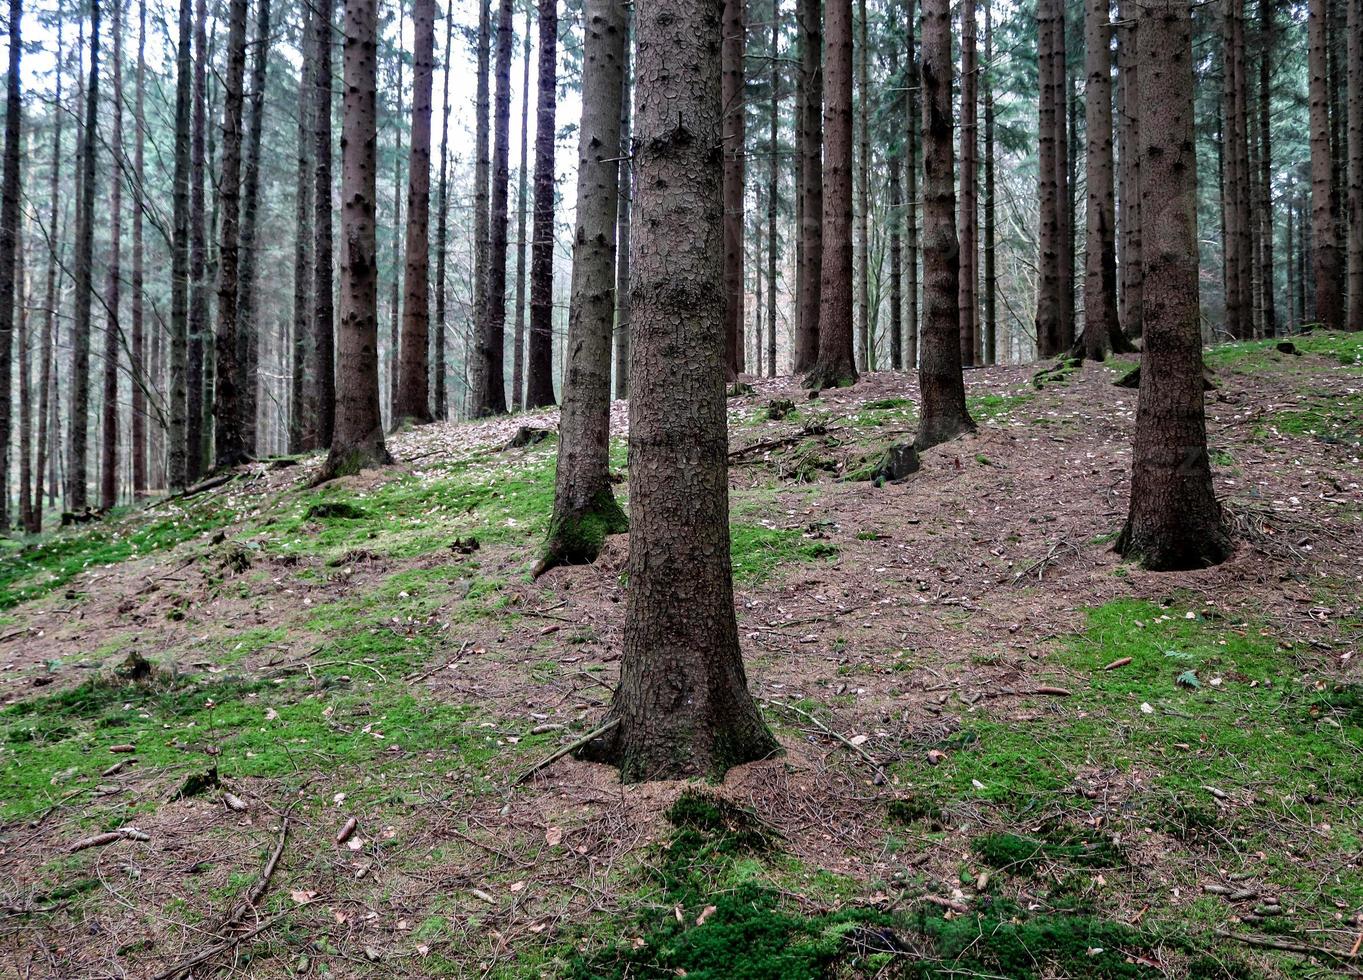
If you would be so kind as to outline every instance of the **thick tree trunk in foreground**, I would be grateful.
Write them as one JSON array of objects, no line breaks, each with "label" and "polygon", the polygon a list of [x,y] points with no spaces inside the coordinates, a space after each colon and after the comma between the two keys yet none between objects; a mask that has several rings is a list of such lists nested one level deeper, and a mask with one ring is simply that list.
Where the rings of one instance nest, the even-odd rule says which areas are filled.
[{"label": "thick tree trunk in foreground", "polygon": [[915,443],[920,451],[976,428],[966,408],[959,339],[959,248],[956,234],[951,109],[951,26],[948,0],[924,0],[922,7],[922,63],[924,167],[924,257],[925,307],[920,370],[921,416]]},{"label": "thick tree trunk in foreground", "polygon": [[534,572],[537,576],[556,564],[594,561],[607,535],[627,530],[628,523],[613,495],[608,466],[610,430],[611,355],[613,322],[620,116],[627,13],[623,0],[589,0],[584,8],[583,107],[579,137],[576,226],[567,347],[569,352],[564,381],[554,508],[544,553]]},{"label": "thick tree trunk in foreground", "polygon": [[1108,0],[1085,0],[1085,31],[1087,80],[1085,97],[1087,202],[1084,301],[1085,318],[1081,345],[1084,356],[1097,361],[1103,360],[1120,328],[1118,320],[1115,236],[1115,207],[1109,5]]},{"label": "thick tree trunk in foreground", "polygon": [[626,16],[627,20],[621,102],[616,245],[616,318],[614,339],[615,359],[614,398],[625,399],[629,396],[630,323],[629,286],[630,216],[633,196],[632,181],[632,90],[631,77],[632,45],[629,26],[633,14],[627,9]]},{"label": "thick tree trunk in foreground", "polygon": [[[197,481],[204,471],[205,459],[212,440],[205,439],[206,347],[208,320],[207,240],[209,231],[206,220],[205,183],[207,172],[208,111],[207,106],[207,69],[209,57],[207,37],[207,0],[196,0],[194,16],[193,104],[190,155],[189,269],[190,287],[187,328],[186,377],[186,479],[189,484]],[[173,338],[171,347],[172,373],[174,369],[175,349]]]},{"label": "thick tree trunk in foreground", "polygon": [[[8,464],[11,422],[11,352],[16,320],[16,295],[20,292],[17,274],[20,209],[21,92],[22,18],[22,0],[9,0],[9,49],[4,148],[4,166],[3,183],[0,187],[0,463]],[[0,475],[0,534],[8,530],[8,465]],[[26,389],[27,379],[21,371],[18,381],[22,391]],[[27,479],[22,486],[23,496],[28,493]]]},{"label": "thick tree trunk in foreground", "polygon": [[820,280],[823,246],[823,142],[822,119],[824,95],[824,80],[822,64],[823,34],[820,0],[795,0],[801,62],[800,135],[798,151],[800,158],[800,249],[796,303],[798,309],[793,368],[796,374],[811,370],[818,355],[819,340]]},{"label": "thick tree trunk in foreground", "polygon": [[215,468],[222,469],[238,465],[249,458],[244,439],[243,397],[240,388],[241,377],[238,369],[240,208],[247,0],[230,0],[229,13],[227,68],[225,78],[222,160],[219,186],[221,213],[218,257],[217,326],[215,337],[215,393],[214,398]]},{"label": "thick tree trunk in foreground", "polygon": [[517,249],[515,282],[513,360],[510,406],[514,412],[524,408],[526,300],[527,222],[529,211],[529,166],[528,147],[530,70],[532,25],[531,12],[527,7],[522,52],[523,82],[522,87],[520,141],[517,205]]},{"label": "thick tree trunk in foreground", "polygon": [[1315,283],[1315,319],[1329,329],[1341,329],[1344,325],[1343,294],[1343,258],[1339,245],[1332,196],[1332,157],[1329,103],[1326,0],[1310,0],[1308,21],[1309,43],[1309,93],[1313,272]]},{"label": "thick tree trunk in foreground", "polygon": [[118,412],[118,379],[121,291],[122,280],[121,255],[123,161],[122,86],[122,0],[115,0],[111,17],[113,112],[109,142],[112,161],[109,202],[109,246],[105,295],[105,344],[103,362],[102,419],[100,485],[100,508],[111,509],[117,502],[119,429]]},{"label": "thick tree trunk in foreground", "polygon": [[1347,330],[1363,330],[1363,0],[1345,0],[1348,4],[1347,31],[1348,97],[1348,212],[1347,228],[1348,302]]},{"label": "thick tree trunk in foreground", "polygon": [[722,140],[724,161],[723,182],[724,212],[724,274],[726,345],[726,377],[732,381],[745,371],[744,314],[744,241],[745,125],[744,71],[745,31],[744,0],[724,0],[721,63]]},{"label": "thick tree trunk in foreground", "polygon": [[377,134],[377,0],[346,0],[345,13],[343,126],[342,131],[342,250],[339,329],[337,337],[338,361],[342,374],[337,386],[334,434],[320,480],[352,475],[368,467],[391,462],[385,446],[380,405],[378,345],[378,286],[376,209]]},{"label": "thick tree trunk in foreground", "polygon": [[319,408],[317,425],[318,447],[329,447],[333,441],[336,409],[335,338],[333,286],[332,147],[332,41],[334,0],[319,0],[314,15],[315,70],[313,159],[315,170],[313,195],[314,223],[313,342],[311,346],[309,368],[316,372],[316,395]]},{"label": "thick tree trunk in foreground", "polygon": [[87,465],[89,402],[89,367],[91,332],[93,237],[98,109],[100,0],[90,0],[90,48],[89,77],[86,89],[84,128],[81,137],[81,177],[74,264],[74,351],[72,363],[71,430],[68,478],[67,510],[76,511],[87,507]]},{"label": "thick tree trunk in foreground", "polygon": [[826,7],[826,78],[824,124],[825,150],[823,184],[822,258],[820,263],[818,355],[803,383],[813,389],[853,385],[858,379],[853,350],[853,186],[852,163],[853,133],[852,106],[853,77],[851,0],[827,0]]},{"label": "thick tree trunk in foreground", "polygon": [[1206,440],[1199,307],[1196,211],[1197,173],[1194,126],[1191,18],[1188,0],[1148,0],[1140,6],[1139,57],[1142,67],[1139,110],[1142,212],[1145,249],[1145,329],[1135,438],[1129,516],[1115,549],[1154,571],[1198,568],[1222,562],[1232,550],[1213,488]]},{"label": "thick tree trunk in foreground", "polygon": [[530,325],[528,342],[526,408],[554,405],[552,338],[553,322],[554,180],[557,42],[558,22],[556,0],[539,0],[539,55],[534,177],[530,289]]},{"label": "thick tree trunk in foreground", "polygon": [[973,367],[978,361],[977,352],[979,345],[978,274],[978,179],[977,168],[978,108],[978,87],[977,28],[975,0],[961,0],[960,158],[959,319],[959,339],[961,364]]},{"label": "thick tree trunk in foreground", "polygon": [[412,120],[405,252],[406,260],[399,376],[392,421],[396,425],[406,418],[423,424],[434,420],[429,404],[429,234],[431,118],[434,62],[435,0],[413,0],[412,15],[415,36]]},{"label": "thick tree trunk in foreground", "polygon": [[289,451],[295,453],[319,448],[317,381],[315,366],[314,338],[311,328],[312,300],[312,203],[313,169],[311,110],[314,103],[312,72],[316,56],[314,33],[315,15],[311,4],[303,4],[299,38],[303,57],[300,69],[297,114],[297,169],[295,187],[295,227]]},{"label": "thick tree trunk in foreground", "polygon": [[719,777],[732,766],[768,756],[778,749],[747,689],[733,605],[728,520],[726,411],[723,378],[725,348],[722,267],[721,158],[714,150],[720,135],[720,5],[709,0],[644,0],[636,7],[638,47],[638,186],[632,282],[634,321],[630,447],[632,532],[630,536],[629,581],[620,681],[608,716],[616,727],[588,749],[590,754],[618,763],[624,782],[703,775]]},{"label": "thick tree trunk in foreground", "polygon": [[1039,143],[1038,192],[1040,210],[1038,232],[1039,238],[1036,337],[1037,355],[1044,358],[1055,355],[1062,349],[1061,323],[1060,251],[1061,245],[1060,192],[1057,180],[1058,160],[1063,148],[1057,145],[1056,130],[1055,36],[1058,0],[1038,0],[1037,6],[1039,66],[1038,82],[1039,100],[1038,121]]}]

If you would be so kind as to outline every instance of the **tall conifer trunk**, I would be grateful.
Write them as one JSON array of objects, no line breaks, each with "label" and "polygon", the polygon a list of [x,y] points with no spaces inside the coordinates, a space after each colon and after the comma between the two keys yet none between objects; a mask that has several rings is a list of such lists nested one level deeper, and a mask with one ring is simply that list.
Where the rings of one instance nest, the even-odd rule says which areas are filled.
[{"label": "tall conifer trunk", "polygon": [[[186,365],[186,481],[192,483],[202,475],[211,440],[206,437],[204,406],[208,387],[206,377],[209,286],[207,276],[207,244],[209,233],[206,214],[205,186],[208,165],[206,143],[208,139],[207,81],[209,54],[207,36],[207,0],[196,0],[194,12],[192,94],[192,131],[189,162],[189,282]],[[172,374],[175,368],[175,341],[171,339]]]},{"label": "tall conifer trunk", "polygon": [[977,363],[978,333],[978,77],[976,0],[962,0],[960,45],[961,59],[960,103],[960,185],[959,208],[960,215],[959,334],[960,356],[963,365],[972,366]]},{"label": "tall conifer trunk", "polygon": [[454,64],[453,33],[454,18],[451,11],[447,9],[445,43],[444,47],[445,69],[442,75],[442,121],[438,194],[435,301],[436,324],[433,344],[434,354],[434,415],[437,420],[445,420],[448,414],[447,375],[447,295],[448,291],[446,275],[448,243],[448,165],[449,161],[448,144],[450,112],[449,79]]},{"label": "tall conifer trunk", "polygon": [[1093,360],[1103,360],[1111,347],[1122,345],[1118,318],[1115,237],[1115,206],[1109,0],[1085,0],[1086,93],[1085,98],[1086,134],[1086,181],[1087,185],[1084,299],[1084,326],[1080,345],[1083,355]]},{"label": "tall conifer trunk", "polygon": [[260,339],[263,331],[256,307],[256,286],[258,263],[258,234],[265,96],[268,73],[271,0],[256,0],[257,17],[253,47],[251,83],[249,101],[251,114],[246,136],[242,197],[240,272],[238,291],[239,322],[237,356],[243,442],[247,455],[255,454],[258,449],[257,435],[259,395],[263,382],[258,368]]},{"label": "tall conifer trunk", "polygon": [[818,354],[820,320],[820,281],[823,246],[823,124],[824,78],[822,62],[823,30],[820,0],[795,0],[801,62],[800,135],[798,152],[800,156],[800,205],[799,240],[800,248],[796,303],[798,308],[793,369],[795,373],[807,373],[813,366]]},{"label": "tall conifer trunk", "polygon": [[87,456],[88,444],[93,240],[99,88],[100,0],[90,0],[89,74],[85,92],[85,112],[81,144],[80,183],[74,265],[74,295],[72,380],[70,456],[67,469],[68,480],[67,507],[74,512],[87,507]]},{"label": "tall conifer trunk", "polygon": [[557,74],[557,0],[539,0],[539,43],[537,112],[533,198],[534,202],[530,282],[530,326],[528,344],[526,407],[535,408],[554,404],[552,336],[553,332],[554,171],[554,145]]},{"label": "tall conifer trunk", "polygon": [[531,12],[527,6],[522,52],[522,73],[520,144],[518,172],[517,213],[517,246],[514,312],[513,358],[511,408],[517,410],[524,408],[525,366],[526,286],[528,240],[527,235],[527,221],[529,213],[529,168],[528,145],[530,68],[532,23]]},{"label": "tall conifer trunk", "polygon": [[[9,46],[3,166],[3,182],[0,186],[0,463],[5,464],[0,475],[0,534],[9,528],[8,501],[9,497],[8,470],[11,419],[11,353],[16,321],[16,296],[21,290],[19,264],[21,121],[22,103],[21,72],[22,42],[22,0],[10,0],[8,22]],[[21,496],[28,496],[27,474],[24,474]],[[18,385],[25,390],[27,379],[21,371]]]},{"label": "tall conifer trunk", "polygon": [[[62,100],[65,52],[64,45],[64,20],[58,17],[53,104],[56,109],[53,130],[47,226],[50,230],[49,251],[45,279],[41,349],[35,469],[34,473],[35,487],[31,520],[26,529],[35,534],[42,531],[45,483],[50,452],[54,460],[58,454],[51,451],[51,444],[58,433],[59,426],[50,426],[51,409],[55,407],[53,378],[56,340],[57,298],[56,286],[60,252],[60,238],[57,234],[60,203],[61,152],[63,123],[66,113]],[[49,491],[55,491],[54,483],[49,486]]]},{"label": "tall conifer trunk", "polygon": [[745,0],[723,0],[723,32],[721,50],[721,97],[723,109],[722,137],[724,161],[723,184],[724,208],[724,288],[726,300],[726,376],[731,381],[745,371],[744,312],[744,193],[745,173],[744,156],[746,100],[744,96]]},{"label": "tall conifer trunk", "polygon": [[297,166],[295,186],[295,228],[289,448],[294,453],[318,448],[320,444],[317,431],[319,411],[312,317],[313,183],[313,158],[311,112],[314,104],[313,75],[316,53],[314,23],[317,18],[312,4],[302,4],[299,42],[303,57],[300,68],[297,113]]},{"label": "tall conifer trunk", "polygon": [[122,103],[122,14],[123,0],[114,0],[111,20],[113,109],[109,142],[112,161],[109,201],[109,246],[105,295],[105,343],[103,363],[102,419],[100,486],[100,507],[107,511],[117,503],[119,426],[118,415],[118,381],[121,291],[122,186],[124,177]]},{"label": "tall conifer trunk", "polygon": [[1314,317],[1328,329],[1341,329],[1344,325],[1343,294],[1343,257],[1339,246],[1334,209],[1328,52],[1327,0],[1310,0],[1308,19],[1309,51],[1309,95],[1313,268],[1315,291]]},{"label": "tall conifer trunk", "polygon": [[144,222],[143,211],[145,204],[145,138],[146,134],[145,85],[146,0],[138,0],[139,29],[134,104],[134,157],[133,168],[135,187],[132,232],[132,266],[130,308],[131,324],[131,427],[132,489],[135,500],[145,496],[147,489],[146,395],[148,380],[145,359],[144,286],[145,270]]}]

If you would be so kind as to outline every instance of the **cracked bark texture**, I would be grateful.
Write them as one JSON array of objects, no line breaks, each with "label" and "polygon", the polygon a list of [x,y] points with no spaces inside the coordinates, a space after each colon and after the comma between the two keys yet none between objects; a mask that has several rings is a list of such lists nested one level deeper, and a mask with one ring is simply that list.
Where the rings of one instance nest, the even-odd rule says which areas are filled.
[{"label": "cracked bark texture", "polygon": [[632,259],[633,350],[631,359],[630,482],[632,524],[621,677],[610,711],[615,730],[589,747],[587,754],[617,762],[624,782],[724,773],[731,766],[765,757],[778,749],[747,689],[734,613],[728,522],[727,441],[723,364],[726,353],[723,278],[720,118],[721,0],[642,0],[636,8],[638,48],[636,151],[637,186]]},{"label": "cracked bark texture", "polygon": [[914,445],[921,451],[976,428],[966,408],[959,335],[959,246],[956,232],[951,103],[951,29],[949,0],[924,0],[922,7],[922,39],[921,72],[923,105],[924,183],[924,316],[919,375],[922,414]]},{"label": "cracked bark texture", "polygon": [[558,22],[556,0],[539,0],[539,44],[537,114],[533,184],[533,212],[530,280],[530,309],[525,407],[534,408],[554,405],[552,336],[553,324],[554,177],[557,44]]},{"label": "cracked bark texture", "polygon": [[745,33],[744,0],[725,0],[723,13],[722,68],[721,96],[723,109],[722,134],[724,153],[723,191],[724,203],[724,287],[726,299],[726,377],[732,381],[746,370],[743,333],[744,315],[744,241],[745,117],[744,69]]},{"label": "cracked bark texture", "polygon": [[431,124],[434,57],[435,0],[413,0],[412,15],[415,42],[413,68],[413,111],[411,131],[405,254],[404,293],[398,388],[394,401],[394,424],[406,418],[421,424],[434,420],[429,403],[429,240]]},{"label": "cracked bark texture", "polygon": [[1085,104],[1087,193],[1084,298],[1084,327],[1080,345],[1085,356],[1093,360],[1103,360],[1113,344],[1114,335],[1121,331],[1118,320],[1115,233],[1115,196],[1111,70],[1109,0],[1086,0],[1085,19],[1086,69],[1087,75]]},{"label": "cracked bark texture", "polygon": [[1141,212],[1143,224],[1145,328],[1134,448],[1129,516],[1115,549],[1156,571],[1206,567],[1223,561],[1232,550],[1212,483],[1206,438],[1199,304],[1196,204],[1197,176],[1194,124],[1191,16],[1187,0],[1161,0],[1140,6],[1138,55],[1142,68],[1140,95]]},{"label": "cracked bark texture", "polygon": [[1036,13],[1038,28],[1038,196],[1039,202],[1037,311],[1035,319],[1037,355],[1041,357],[1052,356],[1061,349],[1060,237],[1059,190],[1057,179],[1057,158],[1060,151],[1056,141],[1055,64],[1054,49],[1058,0],[1039,0]]},{"label": "cracked bark texture", "polygon": [[821,4],[818,0],[797,0],[796,14],[800,49],[799,155],[800,177],[799,182],[800,212],[799,249],[796,303],[798,310],[793,366],[795,374],[810,371],[818,354],[820,305],[820,273],[822,257],[823,187],[823,134],[822,130],[823,88],[822,50],[823,44]]},{"label": "cracked bark texture", "polygon": [[1332,161],[1328,49],[1327,0],[1310,0],[1308,13],[1310,153],[1313,270],[1315,282],[1315,320],[1329,329],[1341,329],[1343,325],[1343,264],[1336,226],[1332,190]]},{"label": "cracked bark texture", "polygon": [[243,400],[240,388],[238,337],[239,328],[240,214],[247,0],[230,0],[227,45],[227,67],[224,82],[224,100],[222,158],[219,186],[221,214],[218,256],[217,319],[214,348],[214,464],[217,469],[231,468],[248,459],[244,438]]}]

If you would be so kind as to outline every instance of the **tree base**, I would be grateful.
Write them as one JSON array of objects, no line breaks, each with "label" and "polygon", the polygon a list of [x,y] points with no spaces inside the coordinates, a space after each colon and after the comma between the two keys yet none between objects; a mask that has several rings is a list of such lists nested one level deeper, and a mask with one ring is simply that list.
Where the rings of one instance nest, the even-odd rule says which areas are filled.
[{"label": "tree base", "polygon": [[602,720],[602,727],[619,718],[618,724],[584,745],[575,753],[578,759],[616,766],[623,784],[667,779],[706,778],[718,781],[733,767],[769,758],[783,751],[763,720],[755,704],[749,697],[747,706],[733,705],[731,717],[722,721],[697,720],[690,732],[680,731],[675,717],[660,725],[630,725],[614,706]]},{"label": "tree base", "polygon": [[589,564],[595,561],[609,535],[628,532],[629,528],[628,519],[610,491],[601,492],[588,508],[554,517],[550,526],[544,552],[532,572],[532,578],[538,578],[551,569],[560,565]]},{"label": "tree base", "polygon": [[1147,571],[1186,571],[1213,567],[1225,561],[1234,552],[1234,545],[1227,529],[1220,521],[1202,529],[1191,529],[1186,527],[1137,529],[1129,517],[1112,550],[1128,559],[1138,561]]},{"label": "tree base", "polygon": [[976,423],[968,417],[947,417],[931,418],[925,416],[920,422],[913,443],[919,453],[936,446],[977,431]]},{"label": "tree base", "polygon": [[852,387],[858,382],[858,376],[855,367],[849,364],[827,364],[818,361],[803,379],[803,386],[816,392],[823,389]]},{"label": "tree base", "polygon": [[353,447],[343,450],[333,447],[312,485],[316,486],[339,478],[356,475],[365,469],[381,466],[391,465],[393,461],[387,450],[381,446],[375,447]]}]

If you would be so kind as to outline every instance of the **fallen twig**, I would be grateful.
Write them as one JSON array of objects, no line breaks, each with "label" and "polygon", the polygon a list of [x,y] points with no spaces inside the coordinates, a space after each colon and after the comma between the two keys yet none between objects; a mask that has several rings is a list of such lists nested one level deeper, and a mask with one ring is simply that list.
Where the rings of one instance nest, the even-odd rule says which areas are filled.
[{"label": "fallen twig", "polygon": [[204,949],[190,957],[181,960],[153,978],[153,980],[172,980],[187,973],[204,962],[233,948],[241,943],[249,940],[266,931],[297,909],[313,903],[309,901],[290,907],[268,919],[246,932]]},{"label": "fallen twig", "polygon": [[804,710],[788,703],[772,700],[764,702],[794,713],[806,719],[816,726],[819,730],[840,742],[857,754],[872,767],[875,774],[875,785],[882,785],[888,780],[880,763],[875,760],[870,754],[845,736],[830,728],[815,716]]},{"label": "fallen twig", "polygon": [[465,640],[461,646],[457,654],[452,658],[437,666],[424,671],[408,679],[407,683],[412,684],[418,683],[424,680],[438,672],[449,667],[461,659],[471,643],[471,641]]},{"label": "fallen twig", "polygon": [[533,765],[514,781],[512,785],[521,785],[536,773],[598,737],[611,731],[620,724],[620,718],[612,718],[600,727],[562,747],[539,762]]},{"label": "fallen twig", "polygon": [[1346,960],[1356,958],[1356,953],[1344,953],[1317,946],[1295,943],[1276,938],[1236,933],[1224,928],[1215,930],[1217,936],[1230,939],[1254,947],[1271,949],[1310,956],[1318,956],[1338,960]]},{"label": "fallen twig", "polygon": [[97,834],[74,842],[68,849],[68,853],[73,854],[86,849],[108,845],[126,839],[145,842],[151,839],[149,834],[132,827],[126,827],[119,830]]}]

